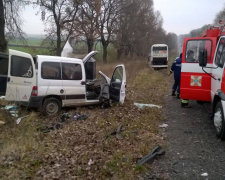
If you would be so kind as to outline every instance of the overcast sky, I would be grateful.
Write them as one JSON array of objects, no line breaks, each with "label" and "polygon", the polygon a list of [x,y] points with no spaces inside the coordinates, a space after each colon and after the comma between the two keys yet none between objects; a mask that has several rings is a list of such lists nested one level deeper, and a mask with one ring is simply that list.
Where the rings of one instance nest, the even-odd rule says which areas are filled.
[{"label": "overcast sky", "polygon": [[211,24],[213,21],[217,13],[223,9],[225,4],[225,0],[154,0],[154,2],[155,10],[159,10],[164,20],[163,26],[166,31],[169,32],[174,32],[177,34],[184,34],[188,33],[192,30],[200,27],[206,24]]},{"label": "overcast sky", "polygon": [[[193,29],[199,28],[204,25],[212,23],[217,13],[224,8],[225,4],[225,0],[154,0],[154,4],[155,10],[159,10],[164,20],[163,27],[168,32],[173,32],[177,34],[182,34],[189,33]],[[28,7],[22,12],[24,20],[23,29],[27,34],[44,34],[44,26],[40,19],[41,19],[41,14],[35,15],[38,10],[31,7]]]}]

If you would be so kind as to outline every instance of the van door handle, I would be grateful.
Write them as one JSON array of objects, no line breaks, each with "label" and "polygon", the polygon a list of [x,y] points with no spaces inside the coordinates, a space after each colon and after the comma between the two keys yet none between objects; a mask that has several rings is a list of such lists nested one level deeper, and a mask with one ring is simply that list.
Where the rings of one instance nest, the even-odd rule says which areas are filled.
[{"label": "van door handle", "polygon": [[81,81],[81,85],[86,85],[86,82],[85,81]]},{"label": "van door handle", "polygon": [[10,77],[7,77],[7,81],[10,82]]}]

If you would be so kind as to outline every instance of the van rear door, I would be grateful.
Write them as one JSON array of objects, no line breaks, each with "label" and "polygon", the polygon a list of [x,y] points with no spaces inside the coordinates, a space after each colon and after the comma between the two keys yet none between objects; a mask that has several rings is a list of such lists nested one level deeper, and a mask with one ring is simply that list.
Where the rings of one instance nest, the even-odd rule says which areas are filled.
[{"label": "van rear door", "polygon": [[30,54],[10,49],[9,52],[9,57],[8,76],[7,83],[6,96],[6,100],[10,101],[29,102],[32,90],[33,87],[36,86],[36,80],[35,65],[32,57]]}]

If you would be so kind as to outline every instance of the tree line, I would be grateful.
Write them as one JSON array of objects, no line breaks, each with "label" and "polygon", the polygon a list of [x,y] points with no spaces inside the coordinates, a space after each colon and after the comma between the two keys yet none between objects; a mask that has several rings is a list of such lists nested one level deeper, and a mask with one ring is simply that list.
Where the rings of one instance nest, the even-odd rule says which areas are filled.
[{"label": "tree line", "polygon": [[5,51],[7,48],[7,39],[8,39],[18,36],[23,37],[23,32],[20,25],[22,20],[20,17],[21,10],[27,5],[32,5],[40,9],[42,21],[45,23],[46,41],[51,43],[52,47],[55,47],[55,54],[59,56],[65,43],[71,36],[72,38],[85,40],[89,52],[93,50],[95,41],[100,41],[103,49],[103,62],[107,63],[108,48],[111,43],[117,49],[117,58],[139,56],[147,56],[150,52],[151,45],[157,43],[167,43],[171,51],[177,49],[177,35],[173,33],[166,33],[162,26],[163,24],[163,19],[160,14],[160,13],[154,10],[153,0],[35,0],[31,1],[17,0],[0,0],[0,51]]}]

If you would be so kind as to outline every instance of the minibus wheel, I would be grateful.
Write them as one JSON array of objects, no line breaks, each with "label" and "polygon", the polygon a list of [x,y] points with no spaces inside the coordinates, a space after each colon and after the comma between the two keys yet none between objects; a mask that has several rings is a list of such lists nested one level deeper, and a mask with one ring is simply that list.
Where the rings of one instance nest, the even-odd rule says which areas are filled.
[{"label": "minibus wheel", "polygon": [[61,104],[59,100],[56,98],[53,97],[45,99],[42,107],[43,114],[49,116],[53,116],[58,114],[61,110]]},{"label": "minibus wheel", "polygon": [[223,141],[225,138],[225,129],[224,114],[222,104],[220,100],[216,105],[215,110],[213,115],[213,119],[215,130],[216,128],[216,133],[217,137],[221,138]]}]

